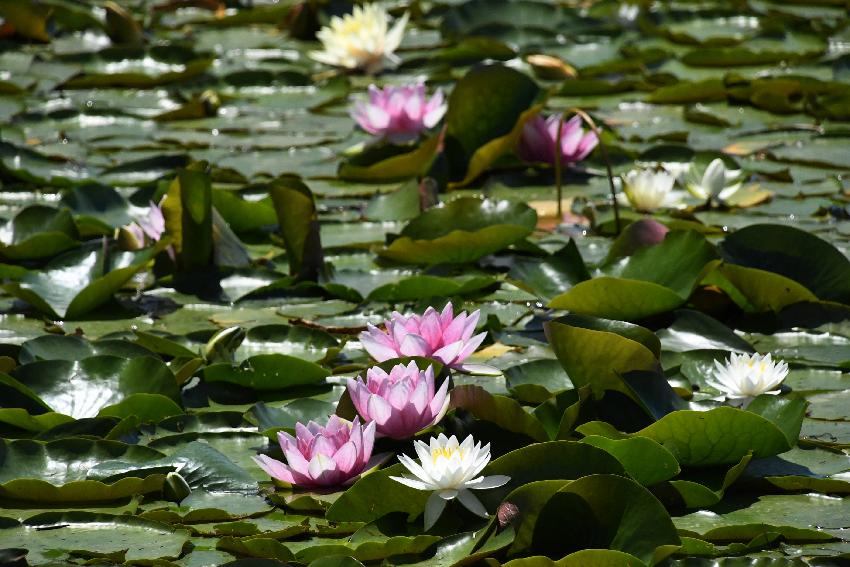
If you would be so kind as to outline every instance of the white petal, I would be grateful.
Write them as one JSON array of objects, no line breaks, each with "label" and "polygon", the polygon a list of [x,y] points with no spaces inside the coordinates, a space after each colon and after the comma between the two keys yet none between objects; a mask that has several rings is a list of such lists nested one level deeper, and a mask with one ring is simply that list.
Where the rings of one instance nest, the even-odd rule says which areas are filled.
[{"label": "white petal", "polygon": [[432,490],[435,488],[421,481],[404,477],[400,477],[390,476],[390,478],[406,486],[419,490]]},{"label": "white petal", "polygon": [[467,482],[465,486],[468,488],[477,490],[494,488],[503,486],[510,481],[510,477],[505,475],[493,475],[485,477],[480,477],[471,481]]},{"label": "white petal", "polygon": [[440,498],[438,494],[434,491],[429,498],[426,504],[424,515],[424,527],[426,531],[430,529],[434,525],[445,508],[446,504],[446,500]]},{"label": "white petal", "polygon": [[458,501],[467,509],[474,514],[484,518],[488,517],[487,511],[477,497],[467,490],[460,490],[457,497]]},{"label": "white petal", "polygon": [[458,496],[458,490],[454,489],[444,489],[437,492],[441,498],[448,501],[453,499]]}]

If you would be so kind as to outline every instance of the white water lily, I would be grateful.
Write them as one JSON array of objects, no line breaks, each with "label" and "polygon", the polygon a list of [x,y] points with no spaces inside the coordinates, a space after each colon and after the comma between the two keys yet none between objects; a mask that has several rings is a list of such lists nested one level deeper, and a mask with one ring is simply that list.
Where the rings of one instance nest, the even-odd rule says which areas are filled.
[{"label": "white water lily", "polygon": [[661,208],[671,208],[677,206],[681,200],[681,193],[672,189],[677,177],[665,171],[656,171],[648,169],[634,169],[622,176],[623,192],[619,194],[621,203],[630,205],[638,211],[651,212]]},{"label": "white water lily", "polygon": [[723,392],[727,398],[732,399],[751,398],[764,393],[774,394],[778,393],[780,385],[787,375],[789,370],[787,364],[783,361],[773,361],[770,353],[765,355],[755,354],[740,354],[732,353],[727,361],[723,364],[715,360],[714,379],[706,380],[711,386]]},{"label": "white water lily", "polygon": [[310,51],[310,56],[317,61],[338,67],[363,70],[368,73],[377,73],[388,63],[397,64],[399,59],[393,54],[401,42],[408,17],[407,12],[389,29],[389,13],[381,6],[377,3],[354,7],[352,13],[340,17],[336,16],[332,17],[329,26],[323,27],[316,35],[323,45],[323,51]]},{"label": "white water lily", "polygon": [[692,166],[685,176],[685,186],[694,197],[707,201],[712,200],[724,201],[738,191],[742,186],[740,170],[728,170],[722,159],[716,158],[701,172]]},{"label": "white water lily", "polygon": [[461,504],[473,513],[484,518],[488,517],[487,511],[478,499],[471,493],[469,489],[479,490],[499,487],[509,482],[510,477],[502,475],[479,476],[490,460],[490,448],[489,443],[483,447],[469,436],[460,444],[455,436],[447,438],[443,433],[436,438],[432,437],[429,445],[422,441],[415,441],[414,446],[419,459],[419,463],[406,455],[400,455],[399,460],[414,477],[389,477],[394,480],[412,488],[420,490],[433,491],[427,502],[425,510],[425,530],[431,529],[446,506],[447,501],[457,498]]}]

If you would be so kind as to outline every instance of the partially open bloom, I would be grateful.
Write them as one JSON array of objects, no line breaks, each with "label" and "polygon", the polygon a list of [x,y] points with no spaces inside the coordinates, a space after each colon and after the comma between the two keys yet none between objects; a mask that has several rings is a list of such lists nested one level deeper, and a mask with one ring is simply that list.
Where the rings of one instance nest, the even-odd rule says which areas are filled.
[{"label": "partially open bloom", "polygon": [[673,186],[675,182],[675,176],[665,171],[655,171],[647,169],[634,169],[622,176],[623,188],[623,193],[619,194],[625,196],[625,201],[635,209],[644,212],[652,212],[661,208],[675,207],[680,201],[680,192],[673,191]]},{"label": "partially open bloom", "polygon": [[379,367],[374,367],[367,370],[365,383],[360,380],[348,379],[347,386],[350,397],[358,413],[366,420],[375,421],[377,434],[397,439],[406,439],[439,421],[445,413],[449,405],[448,388],[448,380],[444,381],[439,390],[435,391],[433,366],[429,366],[425,371],[420,371],[415,362],[411,361],[408,365],[398,364],[388,373]]},{"label": "partially open bloom", "polygon": [[401,42],[408,17],[407,13],[389,30],[389,15],[381,5],[374,3],[361,6],[355,6],[351,14],[347,14],[342,17],[334,16],[331,20],[329,26],[323,27],[316,35],[323,45],[323,51],[310,51],[310,56],[317,61],[334,66],[350,69],[359,69],[369,73],[379,72],[387,63],[397,64],[398,58],[393,54]]},{"label": "partially open bloom", "polygon": [[700,170],[692,166],[685,175],[685,185],[689,192],[699,199],[723,201],[729,198],[741,188],[741,170],[728,170],[722,159],[718,158],[710,162],[704,170]]},{"label": "partially open bloom", "polygon": [[360,341],[368,353],[379,362],[395,358],[410,356],[430,357],[452,367],[462,369],[463,363],[478,347],[486,336],[486,332],[472,336],[481,312],[477,310],[468,315],[465,311],[454,317],[452,304],[449,302],[440,314],[431,306],[421,315],[404,316],[397,312],[392,313],[392,319],[385,321],[386,332],[368,323],[367,330],[360,334]]},{"label": "partially open bloom", "polygon": [[362,129],[369,133],[394,142],[402,142],[414,140],[424,131],[433,127],[441,120],[447,109],[442,91],[438,89],[429,100],[423,83],[404,86],[385,86],[382,90],[372,84],[369,88],[369,100],[356,103],[351,112],[352,117]]},{"label": "partially open bloom", "polygon": [[510,481],[510,477],[502,475],[479,476],[490,460],[489,443],[483,447],[469,436],[460,444],[455,436],[448,438],[441,433],[437,438],[430,438],[430,445],[418,440],[414,442],[415,450],[419,458],[419,463],[406,455],[399,455],[399,461],[414,477],[389,477],[400,483],[415,489],[433,491],[427,502],[425,512],[425,530],[429,529],[435,523],[446,506],[446,502],[455,498],[471,512],[484,518],[488,517],[486,509],[470,491],[500,487]]},{"label": "partially open bloom", "polygon": [[788,364],[782,361],[773,361],[770,353],[765,355],[732,353],[724,365],[715,360],[715,370],[713,378],[708,380],[709,385],[723,392],[727,398],[733,399],[748,398],[754,397],[764,393],[776,394],[779,390],[779,386],[788,374]]},{"label": "partially open bloom", "polygon": [[382,457],[371,457],[375,435],[375,425],[373,421],[364,426],[356,417],[352,423],[335,416],[331,416],[325,427],[311,421],[306,426],[300,423],[296,424],[296,437],[284,432],[278,432],[279,442],[286,459],[286,464],[262,454],[254,457],[255,462],[270,476],[280,481],[304,488],[310,488],[348,484],[354,481],[359,474],[378,464]]},{"label": "partially open bloom", "polygon": [[161,208],[154,203],[150,203],[149,214],[145,217],[138,217],[132,222],[123,228],[132,238],[134,242],[131,243],[131,249],[140,249],[144,247],[148,244],[158,242],[162,237],[165,231],[165,220]]},{"label": "partially open bloom", "polygon": [[[554,115],[545,118],[538,115],[531,118],[525,123],[518,147],[518,153],[521,158],[530,162],[540,162],[555,164],[560,116]],[[566,166],[583,160],[598,145],[598,136],[592,131],[585,131],[582,127],[582,120],[580,116],[574,116],[562,124],[560,142],[561,164]]]}]

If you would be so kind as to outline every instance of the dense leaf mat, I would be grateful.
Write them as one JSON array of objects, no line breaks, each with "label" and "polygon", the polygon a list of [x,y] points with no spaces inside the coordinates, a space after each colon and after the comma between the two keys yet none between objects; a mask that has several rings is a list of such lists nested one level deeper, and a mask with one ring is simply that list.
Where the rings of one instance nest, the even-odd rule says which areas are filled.
[{"label": "dense leaf mat", "polygon": [[[835,566],[850,562],[850,267],[850,229],[850,21],[845,0],[635,1],[439,0],[383,3],[394,18],[411,17],[395,62],[375,77],[331,68],[310,59],[318,28],[351,6],[343,1],[247,0],[0,0],[0,563],[360,567],[365,564],[440,566],[580,567],[616,565]],[[307,491],[275,485],[251,458],[260,453],[281,459],[276,433],[293,432],[298,422],[356,415],[344,381],[373,365],[357,334],[398,311],[417,314],[452,300],[456,312],[480,310],[477,332],[488,333],[465,372],[435,364],[438,382],[452,380],[449,413],[431,430],[490,443],[493,457],[484,474],[510,476],[508,484],[477,493],[491,518],[478,518],[454,503],[428,532],[421,521],[428,495],[390,479],[404,471],[394,457],[347,488]],[[717,157],[744,177],[744,188],[720,203],[689,199],[649,220],[623,203],[614,210],[606,169],[618,176],[640,163],[704,168]],[[370,86],[424,81],[448,96],[445,122],[413,142],[377,144],[347,114]],[[513,152],[525,123],[535,114],[584,109],[600,127],[602,146],[578,164],[527,164]],[[780,395],[761,395],[742,408],[724,402],[712,383],[716,360],[758,351],[790,363]],[[155,242],[128,225],[152,221],[153,204],[163,204],[165,236]],[[374,452],[413,454],[411,441],[380,438]],[[563,215],[555,218],[557,184],[563,196]]]}]

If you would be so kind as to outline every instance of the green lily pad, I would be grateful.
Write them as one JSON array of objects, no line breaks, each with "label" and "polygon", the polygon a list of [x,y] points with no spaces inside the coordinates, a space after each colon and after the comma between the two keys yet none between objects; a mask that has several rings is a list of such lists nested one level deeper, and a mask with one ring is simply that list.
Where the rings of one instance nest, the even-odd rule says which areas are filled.
[{"label": "green lily pad", "polygon": [[322,383],[329,372],[318,365],[309,361],[281,354],[266,354],[253,356],[245,360],[237,368],[228,363],[217,363],[206,367],[203,371],[203,376],[206,381],[229,383],[259,391],[277,390],[298,386],[318,384]]},{"label": "green lily pad", "polygon": [[162,361],[151,356],[125,358],[109,355],[99,355],[77,361],[61,360],[46,360],[23,365],[15,369],[14,377],[33,391],[53,410],[76,418],[93,417],[104,407],[118,403],[134,394],[159,394],[175,401],[179,400],[179,388],[172,372]]},{"label": "green lily pad", "polygon": [[8,226],[3,228],[3,232],[7,232],[0,244],[0,257],[13,261],[45,259],[77,246],[78,230],[68,209],[59,210],[40,205],[33,205],[20,210],[10,222]]},{"label": "green lily pad", "polygon": [[161,249],[167,245],[167,241],[160,241],[160,248],[153,248],[137,253],[114,253],[106,257],[99,246],[90,246],[66,253],[50,261],[42,271],[28,273],[18,282],[3,285],[7,293],[26,301],[39,311],[55,319],[78,319],[110,300],[115,292],[119,290]]},{"label": "green lily pad", "polygon": [[52,502],[85,502],[112,501],[135,494],[144,494],[160,489],[164,480],[163,471],[155,471],[143,478],[122,479],[111,484],[87,478],[89,469],[93,461],[115,458],[124,458],[131,462],[140,463],[161,457],[162,453],[153,449],[109,441],[73,438],[47,442],[26,440],[4,441],[2,447],[2,462],[0,466],[0,494],[5,498],[27,501]]},{"label": "green lily pad", "polygon": [[578,431],[587,435],[600,435],[614,439],[633,436],[646,437],[657,442],[673,454],[682,466],[711,466],[737,463],[750,452],[756,457],[766,457],[782,453],[788,450],[796,443],[805,410],[805,402],[799,399],[767,400],[774,396],[764,396],[757,406],[748,411],[730,407],[718,407],[707,411],[681,410],[670,413],[651,425],[630,435],[613,432],[610,425],[599,421],[579,426]]},{"label": "green lily pad", "polygon": [[112,515],[78,511],[80,512],[48,513],[36,515],[22,522],[15,522],[0,529],[0,547],[10,547],[24,543],[29,552],[28,557],[30,561],[49,561],[55,559],[57,552],[62,555],[71,554],[92,557],[119,557],[123,560],[133,561],[167,559],[176,559],[181,553],[184,545],[189,539],[188,532],[175,529],[167,525],[126,515]]},{"label": "green lily pad", "polygon": [[[486,65],[474,68],[456,84],[449,99],[449,108],[446,118],[446,131],[445,148],[451,178],[464,181],[483,170],[483,163],[477,163],[474,170],[472,164],[474,155],[487,144],[501,137],[513,134],[519,123],[528,118],[522,115],[532,107],[540,93],[538,86],[528,77],[518,71],[499,65]],[[500,152],[495,152],[485,161],[492,161]],[[510,150],[509,145],[500,151]],[[484,161],[479,153],[479,160]]]}]

